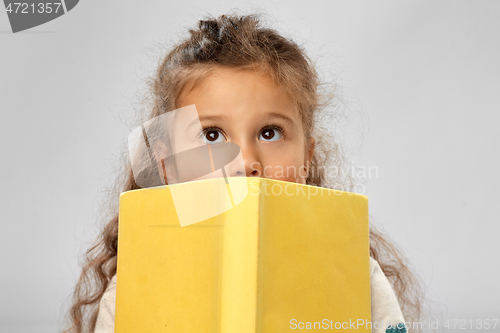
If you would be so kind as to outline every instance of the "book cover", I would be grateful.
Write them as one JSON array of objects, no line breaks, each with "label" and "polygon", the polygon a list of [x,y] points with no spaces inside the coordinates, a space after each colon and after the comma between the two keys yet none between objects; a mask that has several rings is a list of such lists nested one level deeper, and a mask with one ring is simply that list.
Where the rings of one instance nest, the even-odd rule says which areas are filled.
[{"label": "book cover", "polygon": [[[222,179],[210,179],[124,192],[120,198],[115,332],[208,332],[212,333],[289,332],[311,324],[316,329],[339,329],[339,323],[371,320],[369,250],[368,201],[366,196],[307,185],[255,177],[228,177],[225,185]],[[221,199],[221,187],[225,187],[229,194]],[[181,227],[181,220],[191,219],[191,223]],[[364,326],[356,328],[358,332],[368,331]]]}]

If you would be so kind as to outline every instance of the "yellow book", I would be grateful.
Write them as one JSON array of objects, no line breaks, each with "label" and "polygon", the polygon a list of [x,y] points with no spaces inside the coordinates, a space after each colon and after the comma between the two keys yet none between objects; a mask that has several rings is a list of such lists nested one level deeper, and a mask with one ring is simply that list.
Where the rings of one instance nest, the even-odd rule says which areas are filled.
[{"label": "yellow book", "polygon": [[[209,179],[159,187],[124,192],[120,197],[115,332],[122,333],[128,332],[265,333],[291,332],[301,328],[354,330],[360,332],[370,331],[363,325],[353,329],[352,322],[360,320],[371,321],[369,249],[368,200],[366,196],[318,187],[255,177],[228,177],[226,185],[222,179]],[[182,220],[190,219],[190,224],[181,227]],[[227,190],[227,197],[218,195]],[[207,213],[214,216],[205,219]],[[352,323],[348,329],[344,323]]]}]

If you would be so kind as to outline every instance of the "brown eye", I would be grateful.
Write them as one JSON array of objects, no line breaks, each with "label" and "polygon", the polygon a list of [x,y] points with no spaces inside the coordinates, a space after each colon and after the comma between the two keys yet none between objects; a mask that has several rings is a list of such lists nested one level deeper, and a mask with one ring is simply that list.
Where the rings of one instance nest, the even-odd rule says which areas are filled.
[{"label": "brown eye", "polygon": [[266,128],[268,129],[265,129],[260,133],[259,138],[260,140],[271,141],[276,141],[282,138],[282,136],[279,130],[271,128]]},{"label": "brown eye", "polygon": [[268,130],[263,131],[263,137],[265,140],[269,140],[273,138],[274,136],[274,130],[270,129],[266,129]]},{"label": "brown eye", "polygon": [[204,132],[203,136],[201,137],[202,141],[208,144],[213,144],[220,143],[225,141],[225,137],[224,136],[220,131],[221,130],[211,129],[206,129]]},{"label": "brown eye", "polygon": [[217,140],[219,136],[219,133],[216,131],[210,131],[208,132],[207,132],[206,136],[209,141],[213,142]]}]

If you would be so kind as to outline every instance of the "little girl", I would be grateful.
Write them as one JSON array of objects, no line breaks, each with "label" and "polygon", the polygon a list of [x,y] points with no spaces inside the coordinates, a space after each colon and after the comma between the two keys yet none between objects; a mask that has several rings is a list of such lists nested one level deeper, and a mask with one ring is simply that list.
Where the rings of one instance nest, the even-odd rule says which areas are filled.
[{"label": "little girl", "polygon": [[[325,106],[318,91],[318,78],[314,68],[302,49],[292,41],[284,38],[274,30],[261,27],[257,16],[223,16],[199,21],[198,29],[189,31],[190,37],[175,47],[162,61],[152,85],[154,100],[150,119],[175,109],[195,104],[203,130],[199,138],[205,143],[233,142],[241,148],[247,177],[264,177],[311,185],[328,187],[325,167],[339,167],[342,161],[335,143],[327,139],[328,133],[314,123]],[[372,332],[408,332],[404,324],[420,320],[420,296],[417,282],[391,243],[371,227],[370,234],[370,253],[372,316]],[[70,327],[64,332],[114,332],[117,246],[119,222],[117,213],[105,227],[98,242],[87,254],[87,260],[74,293],[74,303],[70,310]],[[123,191],[139,189],[129,166]],[[337,165],[325,165],[331,157]]]}]

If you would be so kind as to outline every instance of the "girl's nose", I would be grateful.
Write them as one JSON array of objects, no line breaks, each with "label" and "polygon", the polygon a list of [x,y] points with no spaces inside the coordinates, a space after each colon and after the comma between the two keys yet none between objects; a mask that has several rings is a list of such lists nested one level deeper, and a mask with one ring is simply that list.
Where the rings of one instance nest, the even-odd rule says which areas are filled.
[{"label": "girl's nose", "polygon": [[244,150],[242,148],[242,153],[244,162],[246,177],[263,177],[262,172],[263,168],[259,158],[258,154],[255,150],[249,149],[248,148]]},{"label": "girl's nose", "polygon": [[233,141],[240,149],[241,156],[238,157],[243,159],[244,175],[241,166],[236,172],[235,176],[258,177],[263,177],[262,172],[263,168],[261,163],[258,148],[250,142],[244,142],[247,140],[237,140]]},{"label": "girl's nose", "polygon": [[[235,145],[228,147],[232,151],[227,151],[232,161],[226,165],[226,171],[228,172],[228,176],[233,177],[239,177],[243,176],[250,177],[263,177],[262,174],[263,169],[259,156],[257,149],[248,145],[240,146],[235,142],[231,142]],[[237,155],[236,157],[232,154],[235,152],[233,147],[235,147],[237,151]]]}]

